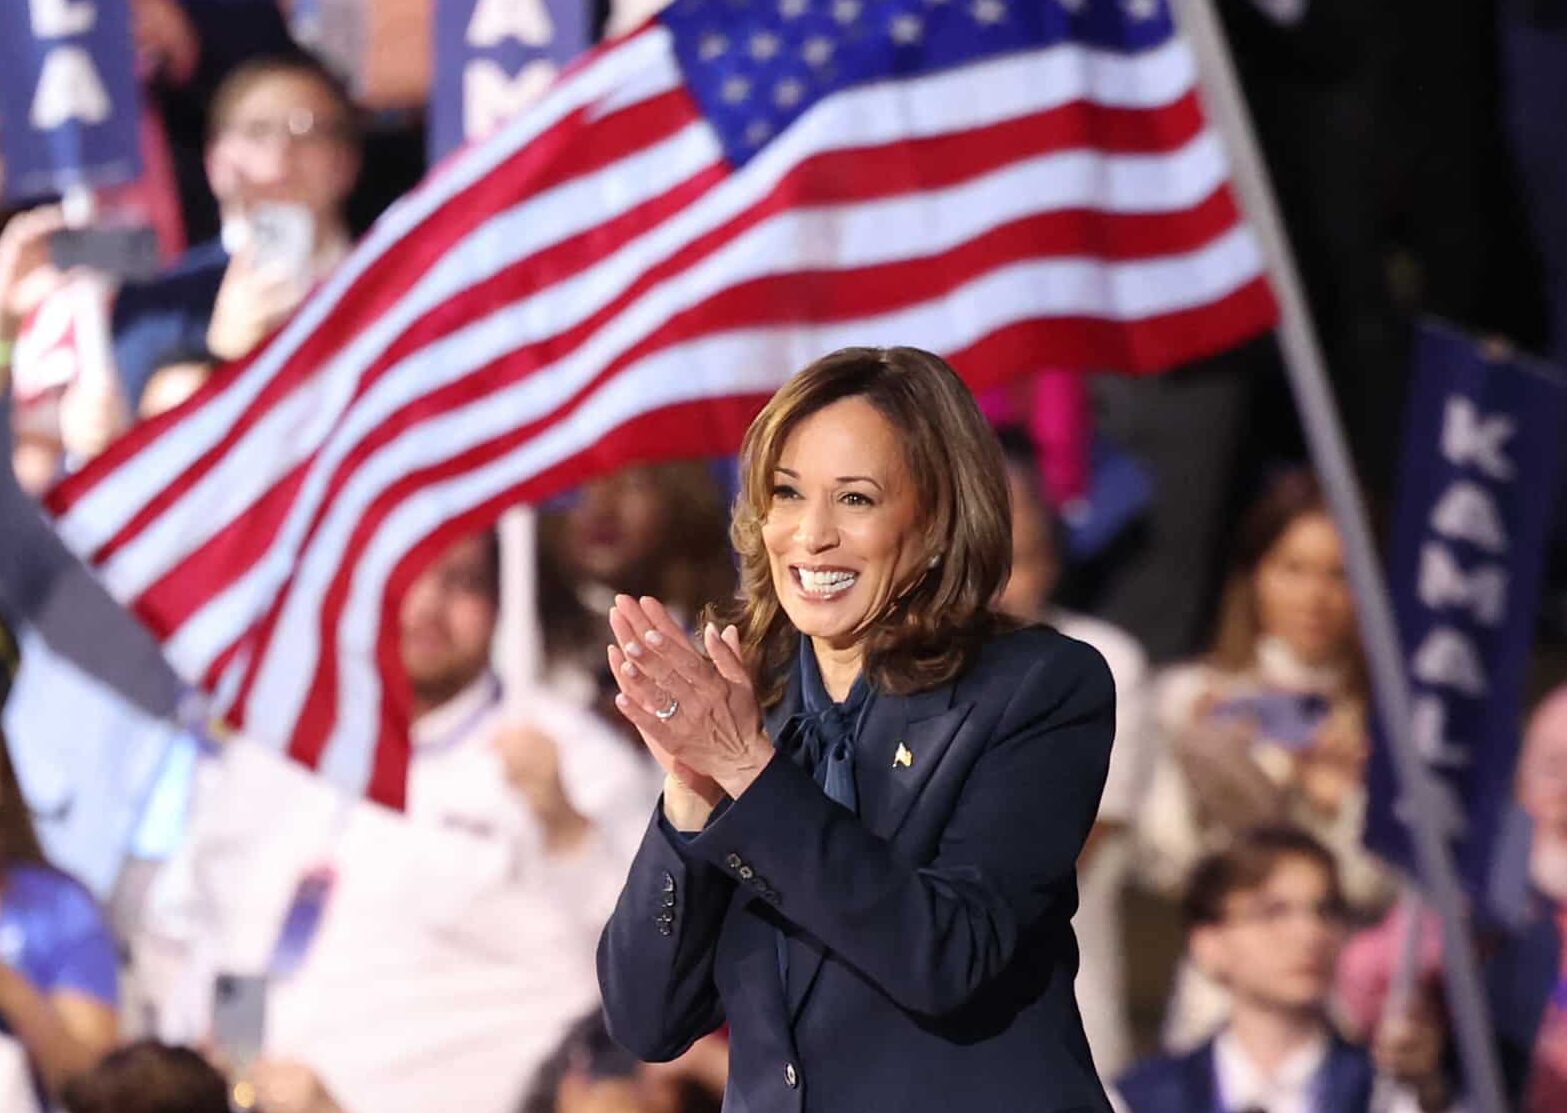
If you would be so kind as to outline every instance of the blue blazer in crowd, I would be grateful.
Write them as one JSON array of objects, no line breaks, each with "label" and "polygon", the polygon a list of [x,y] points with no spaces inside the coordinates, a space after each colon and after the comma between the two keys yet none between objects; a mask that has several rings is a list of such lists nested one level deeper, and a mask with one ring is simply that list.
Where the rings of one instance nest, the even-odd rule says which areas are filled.
[{"label": "blue blazer in crowd", "polygon": [[[1108,1111],[1108,1102],[1094,1070],[1072,989],[1079,958],[1070,923],[1077,901],[1075,862],[1093,822],[1106,775],[1113,731],[1114,693],[1108,669],[1094,650],[1045,627],[998,635],[958,681],[913,696],[878,695],[855,744],[859,816],[831,801],[792,754],[784,753],[696,837],[681,839],[655,814],[599,947],[599,972],[611,1034],[644,1060],[669,1060],[727,1021],[730,1028],[730,1074],[725,1113],[902,1113]],[[801,703],[797,678],[766,721],[773,740]],[[786,938],[787,980],[780,974],[780,930]]]},{"label": "blue blazer in crowd", "polygon": [[[1186,1055],[1159,1057],[1137,1065],[1117,1082],[1118,1092],[1129,1113],[1240,1113],[1220,1105],[1212,1040]],[[1375,1082],[1375,1069],[1365,1049],[1335,1038],[1320,1073],[1317,1107],[1318,1113],[1368,1113]]]}]

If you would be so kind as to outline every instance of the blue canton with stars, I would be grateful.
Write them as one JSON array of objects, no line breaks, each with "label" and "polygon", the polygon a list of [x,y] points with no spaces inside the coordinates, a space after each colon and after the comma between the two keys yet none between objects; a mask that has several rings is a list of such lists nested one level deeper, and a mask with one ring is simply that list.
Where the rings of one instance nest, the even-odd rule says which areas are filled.
[{"label": "blue canton with stars", "polygon": [[1015,52],[1074,41],[1103,50],[1136,54],[1165,42],[1175,33],[1165,0],[676,0],[658,16],[669,29],[688,87],[720,137],[728,159],[736,166],[742,165],[818,101],[836,91],[881,80],[916,76]]}]

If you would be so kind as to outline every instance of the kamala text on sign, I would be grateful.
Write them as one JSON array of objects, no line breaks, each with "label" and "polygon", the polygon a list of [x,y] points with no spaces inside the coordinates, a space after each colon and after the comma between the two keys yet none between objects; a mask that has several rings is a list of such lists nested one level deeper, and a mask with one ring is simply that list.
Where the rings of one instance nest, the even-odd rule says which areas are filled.
[{"label": "kamala text on sign", "polygon": [[[1532,640],[1533,618],[1553,493],[1559,487],[1560,430],[1567,415],[1567,392],[1551,370],[1487,354],[1466,336],[1428,325],[1417,347],[1417,375],[1410,407],[1390,578],[1413,694],[1412,729],[1420,753],[1433,774],[1436,819],[1456,847],[1460,869],[1482,906],[1508,807],[1521,720],[1521,692]],[[1367,842],[1395,860],[1408,860],[1391,769],[1382,746],[1373,760]]]},{"label": "kamala text on sign", "polygon": [[3,143],[7,195],[14,198],[36,197],[78,186],[96,187],[130,181],[139,173],[139,112],[126,0],[9,0],[0,6],[0,139]]},{"label": "kamala text on sign", "polygon": [[581,53],[589,43],[588,0],[438,0],[436,7],[436,62],[431,115],[431,142],[434,153],[443,154],[466,142],[486,137],[538,98],[553,80],[560,68]]}]

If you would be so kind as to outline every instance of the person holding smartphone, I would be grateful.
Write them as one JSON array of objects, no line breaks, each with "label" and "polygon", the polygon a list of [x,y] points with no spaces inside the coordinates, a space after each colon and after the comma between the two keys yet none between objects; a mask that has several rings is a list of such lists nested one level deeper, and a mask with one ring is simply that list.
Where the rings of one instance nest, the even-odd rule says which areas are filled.
[{"label": "person holding smartphone", "polygon": [[192,248],[175,267],[153,281],[123,285],[113,309],[114,358],[128,399],[135,404],[148,381],[164,366],[198,359],[215,362],[243,358],[295,311],[306,295],[344,259],[352,244],[345,206],[360,169],[361,147],[357,108],[343,84],[315,60],[301,54],[252,60],[236,68],[217,89],[211,104],[205,172],[222,214],[223,236]]},{"label": "person holding smartphone", "polygon": [[[1303,470],[1278,475],[1246,517],[1234,543],[1234,563],[1222,597],[1213,647],[1204,659],[1172,668],[1156,682],[1155,716],[1160,745],[1150,789],[1137,829],[1144,880],[1175,894],[1198,856],[1233,844],[1238,832],[1263,824],[1292,823],[1312,833],[1334,852],[1353,923],[1366,925],[1384,911],[1393,896],[1392,878],[1360,843],[1366,799],[1364,777],[1367,754],[1366,678],[1339,538],[1315,476]],[[1175,1047],[1190,1047],[1208,1034],[1224,1012],[1226,996],[1188,964],[1167,1015],[1166,1038]]]}]

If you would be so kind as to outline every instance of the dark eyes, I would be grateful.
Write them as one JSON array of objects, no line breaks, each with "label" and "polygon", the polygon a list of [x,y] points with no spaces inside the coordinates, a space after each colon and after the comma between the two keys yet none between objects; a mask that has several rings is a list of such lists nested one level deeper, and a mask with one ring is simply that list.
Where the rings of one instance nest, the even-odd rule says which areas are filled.
[{"label": "dark eyes", "polygon": [[[839,501],[847,505],[855,507],[869,507],[875,505],[874,500],[861,492],[848,491],[839,496]],[[771,492],[773,500],[793,500],[801,497],[796,488],[786,484],[775,484]]]}]

